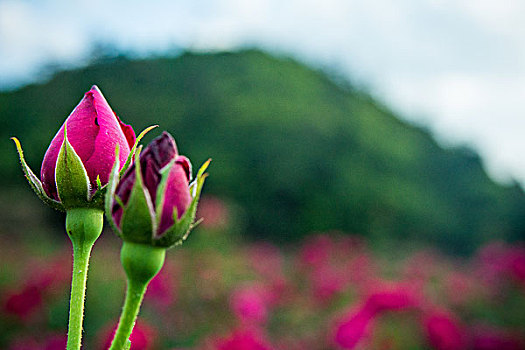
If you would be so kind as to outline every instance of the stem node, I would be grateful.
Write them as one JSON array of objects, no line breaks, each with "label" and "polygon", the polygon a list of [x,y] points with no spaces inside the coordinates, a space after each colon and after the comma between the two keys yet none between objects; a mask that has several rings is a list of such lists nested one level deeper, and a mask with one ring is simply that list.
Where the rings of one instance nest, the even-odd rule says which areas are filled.
[{"label": "stem node", "polygon": [[119,322],[110,350],[124,350],[129,342],[129,338],[134,327],[147,286],[151,280],[160,270],[164,264],[165,254],[165,248],[154,247],[148,245],[129,242],[124,242],[121,251],[121,261],[127,277],[127,288],[125,302]]}]

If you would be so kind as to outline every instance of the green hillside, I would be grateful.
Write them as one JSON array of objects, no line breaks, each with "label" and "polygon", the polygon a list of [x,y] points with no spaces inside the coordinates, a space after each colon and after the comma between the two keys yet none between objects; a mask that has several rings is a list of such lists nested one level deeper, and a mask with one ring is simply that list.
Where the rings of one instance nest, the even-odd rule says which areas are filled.
[{"label": "green hillside", "polygon": [[390,111],[363,92],[335,83],[322,73],[289,59],[276,58],[262,52],[249,50],[235,53],[201,54],[186,53],[179,57],[133,61],[122,58],[95,64],[83,69],[58,73],[47,83],[0,94],[1,137],[3,173],[2,193],[29,192],[29,187],[23,183],[14,148],[7,139],[15,134],[22,141],[29,163],[38,171],[47,145],[61,124],[92,84],[98,85],[117,114],[138,131],[151,124],[158,124],[176,137],[181,152],[191,158],[195,167],[212,156],[211,176],[204,192],[218,195],[242,210],[246,234],[259,238],[268,237],[277,242],[289,242],[314,231],[335,229],[368,235],[373,238],[390,237],[436,243],[455,251],[466,252],[483,240],[496,237],[507,239],[525,239],[525,195],[517,186],[503,187],[492,182],[483,171],[479,157],[466,149],[441,149],[427,132],[401,121]]}]

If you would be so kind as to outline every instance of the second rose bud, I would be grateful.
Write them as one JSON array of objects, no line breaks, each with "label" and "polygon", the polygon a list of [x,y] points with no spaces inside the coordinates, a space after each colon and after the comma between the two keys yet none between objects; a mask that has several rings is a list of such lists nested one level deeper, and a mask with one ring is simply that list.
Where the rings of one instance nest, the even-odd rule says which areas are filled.
[{"label": "second rose bud", "polygon": [[194,222],[196,206],[205,177],[204,173],[209,161],[200,169],[195,181],[190,184],[191,178],[191,163],[186,157],[179,155],[175,141],[169,133],[164,133],[152,141],[138,156],[138,152],[134,163],[123,175],[118,182],[118,164],[115,164],[110,180],[110,184],[106,199],[106,213],[115,231],[124,241],[162,247],[169,247],[182,241],[190,230]]}]

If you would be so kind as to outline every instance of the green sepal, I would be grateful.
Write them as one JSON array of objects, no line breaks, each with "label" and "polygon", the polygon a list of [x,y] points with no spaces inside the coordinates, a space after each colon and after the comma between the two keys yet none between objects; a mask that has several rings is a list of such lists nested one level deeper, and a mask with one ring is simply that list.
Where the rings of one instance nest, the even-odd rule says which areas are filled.
[{"label": "green sepal", "polygon": [[[155,208],[156,208],[156,227],[159,227],[162,215],[162,209],[164,205],[165,195],[165,191],[170,173],[172,168],[175,163],[176,158],[174,158],[164,167],[160,170],[161,180],[157,188]],[[154,240],[155,233],[152,237]]]},{"label": "green sepal", "polygon": [[43,188],[42,184],[40,180],[34,173],[27,164],[24,157],[22,148],[20,142],[15,136],[10,139],[14,142],[18,152],[22,169],[26,178],[30,185],[33,190],[42,201],[54,209],[61,211],[66,211],[62,203],[51,198],[46,194]]},{"label": "green sepal", "polygon": [[[120,165],[119,156],[119,146],[117,142],[115,153],[115,159],[114,164],[111,171],[109,175],[109,179],[108,183],[105,187],[105,211],[107,220],[115,233],[120,237],[121,233],[116,224],[113,220],[112,213],[112,209],[114,204],[116,187],[119,181],[119,169]],[[121,200],[120,203],[121,207],[123,207]]]},{"label": "green sepal", "polygon": [[[103,186],[100,179],[100,175],[97,175],[96,181],[97,187],[97,191],[102,189],[103,187]],[[117,146],[118,148],[118,143]]]},{"label": "green sepal", "polygon": [[131,164],[137,148],[139,143],[144,136],[150,131],[153,129],[158,127],[158,125],[152,125],[143,130],[137,137],[135,141],[135,143],[131,149],[127,159],[125,163],[120,171],[120,175],[123,175],[126,170],[128,169]]},{"label": "green sepal", "polygon": [[107,183],[106,185],[102,185],[99,174],[97,177],[96,181],[97,187],[96,191],[92,195],[90,199],[89,206],[90,207],[98,208],[100,209],[104,208],[104,200],[107,187]]},{"label": "green sepal", "polygon": [[151,198],[147,190],[144,186],[140,169],[140,163],[139,159],[140,151],[137,151],[135,157],[135,181],[127,204],[123,209],[121,224],[121,238],[125,241],[150,244],[152,236],[156,229],[156,223],[153,205]]},{"label": "green sepal", "polygon": [[89,206],[90,196],[90,182],[85,168],[80,158],[69,142],[67,136],[67,123],[64,126],[64,140],[58,155],[55,170],[55,180],[57,188],[58,197],[66,209]]},{"label": "green sepal", "polygon": [[[175,207],[173,214],[174,223],[172,227],[167,230],[159,237],[153,237],[153,245],[166,248],[182,244],[184,240],[186,240],[192,229],[201,221],[195,222],[196,211],[198,203],[205,180],[208,175],[205,172],[211,162],[211,158],[202,165],[197,174],[196,178],[189,187],[193,199],[185,213],[184,213],[179,220],[177,210]],[[161,208],[157,207],[157,211],[161,212]]]}]

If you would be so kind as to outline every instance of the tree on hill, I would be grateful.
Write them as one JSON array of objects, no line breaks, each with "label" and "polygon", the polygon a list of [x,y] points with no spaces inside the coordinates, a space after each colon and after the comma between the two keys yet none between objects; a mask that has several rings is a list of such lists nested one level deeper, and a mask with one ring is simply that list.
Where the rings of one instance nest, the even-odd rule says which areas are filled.
[{"label": "tree on hill", "polygon": [[456,251],[467,251],[488,238],[525,239],[525,196],[520,187],[496,185],[484,172],[480,158],[469,149],[442,149],[427,131],[402,121],[367,94],[347,85],[337,84],[326,75],[287,58],[277,58],[254,49],[232,53],[197,54],[186,53],[174,58],[160,58],[134,61],[123,58],[96,64],[77,70],[59,72],[48,82],[0,94],[0,108],[3,149],[9,150],[2,157],[6,182],[2,186],[20,186],[22,182],[14,150],[7,145],[9,136],[17,135],[22,141],[30,164],[37,170],[49,141],[86,90],[95,83],[101,88],[116,113],[138,131],[151,124],[158,124],[175,136],[182,154],[188,155],[197,166],[209,157],[214,158],[206,190],[242,207],[246,220],[245,232],[255,238],[269,238],[278,242],[293,241],[313,231],[336,229],[380,238],[413,239],[440,244]]}]

